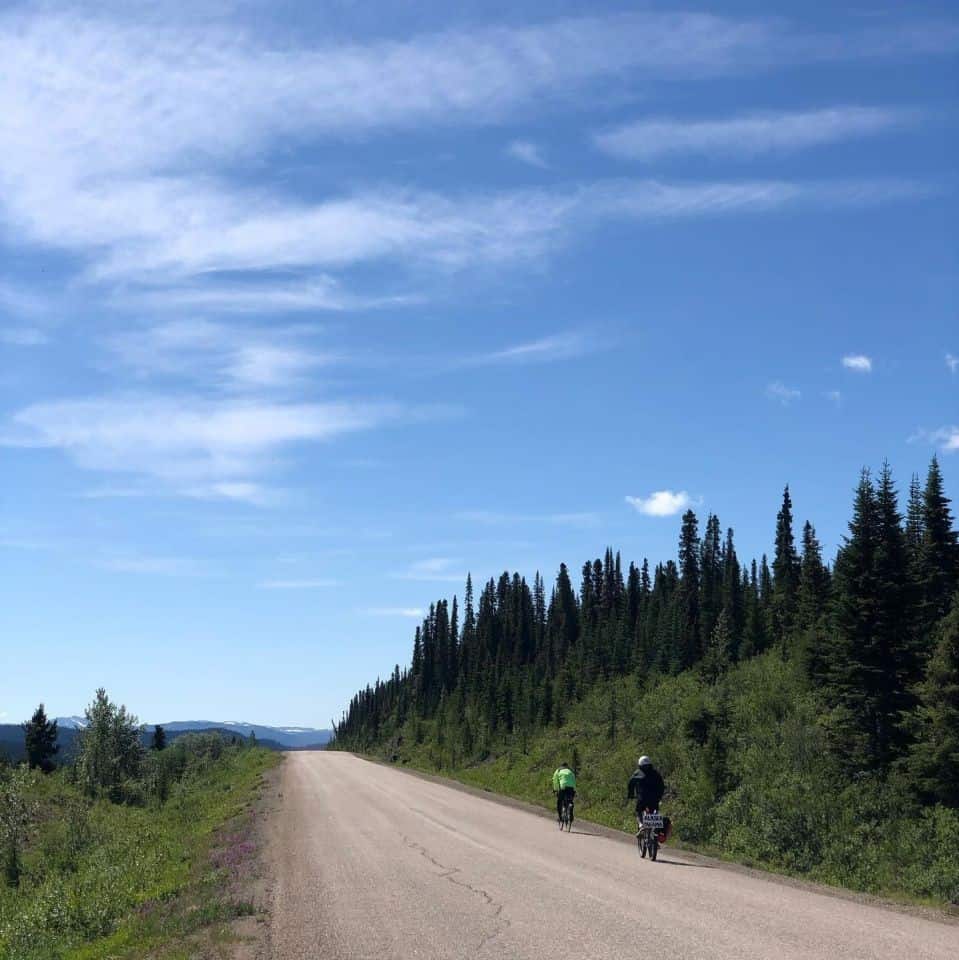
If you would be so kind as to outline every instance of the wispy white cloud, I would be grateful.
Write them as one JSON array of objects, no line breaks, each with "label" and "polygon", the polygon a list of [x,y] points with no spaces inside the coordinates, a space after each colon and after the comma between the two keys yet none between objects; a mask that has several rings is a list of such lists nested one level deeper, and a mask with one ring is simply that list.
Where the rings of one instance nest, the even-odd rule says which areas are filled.
[{"label": "wispy white cloud", "polygon": [[185,576],[196,575],[198,571],[196,563],[189,558],[144,555],[136,553],[105,556],[96,561],[96,565],[114,572],[136,574],[167,576]]},{"label": "wispy white cloud", "polygon": [[77,495],[84,499],[96,500],[103,499],[134,499],[149,496],[151,492],[146,486],[131,486],[105,485],[87,489]]},{"label": "wispy white cloud", "polygon": [[951,425],[932,430],[921,428],[908,438],[908,442],[912,443],[919,442],[925,442],[937,446],[942,452],[951,453],[959,451],[959,426]]},{"label": "wispy white cloud", "polygon": [[374,607],[365,609],[364,613],[371,616],[396,617],[415,619],[422,618],[425,614],[424,609],[413,607]]},{"label": "wispy white cloud", "polygon": [[199,500],[222,500],[261,506],[269,506],[279,504],[283,499],[282,492],[258,482],[253,482],[246,480],[222,480],[211,482],[187,485],[176,489],[179,495]]},{"label": "wispy white cloud", "polygon": [[461,573],[459,567],[461,561],[445,557],[437,557],[422,560],[414,563],[407,569],[391,575],[396,579],[433,582],[465,582],[467,574],[464,569]]},{"label": "wispy white cloud", "polygon": [[435,124],[496,122],[548,93],[559,98],[626,71],[708,73],[790,62],[950,50],[958,43],[953,25],[922,23],[835,35],[805,34],[782,21],[654,12],[561,20],[524,27],[450,31],[408,40],[346,45],[270,44],[254,29],[212,23],[137,22],[116,6],[113,19],[78,6],[51,11],[15,8],[0,15],[0,218],[21,241],[72,250],[89,260],[89,278],[177,287],[168,297],[215,301],[224,309],[249,309],[258,296],[295,307],[343,301],[321,282],[307,291],[199,289],[193,278],[213,271],[334,270],[349,264],[391,258],[451,266],[534,255],[602,217],[658,218],[776,209],[799,202],[874,202],[904,192],[903,186],[861,184],[832,187],[763,184],[723,185],[598,184],[553,191],[450,197],[382,189],[306,202],[269,188],[243,186],[244,165],[279,145]]},{"label": "wispy white cloud", "polygon": [[861,354],[846,355],[842,359],[842,366],[853,371],[863,373],[868,373],[872,371],[873,365],[872,359],[868,356]]},{"label": "wispy white cloud", "polygon": [[597,513],[586,511],[580,512],[550,514],[546,518],[547,522],[553,525],[558,526],[577,528],[582,528],[584,529],[594,527],[600,522],[600,517]]},{"label": "wispy white cloud", "polygon": [[774,400],[786,406],[801,398],[801,390],[789,387],[781,381],[773,381],[768,384],[765,391],[767,398]]},{"label": "wispy white cloud", "polygon": [[761,112],[714,120],[646,119],[597,134],[593,140],[601,150],[615,156],[646,161],[673,154],[692,154],[750,157],[768,153],[784,153],[898,129],[917,120],[914,112],[888,107],[840,106],[810,111]]},{"label": "wispy white cloud", "polygon": [[337,279],[328,275],[317,277],[294,278],[284,282],[250,283],[223,282],[208,276],[193,285],[178,285],[154,287],[137,285],[117,293],[111,299],[115,305],[140,306],[177,311],[193,308],[216,314],[248,314],[268,311],[279,312],[326,311],[335,312],[378,309],[413,304],[418,298],[409,294],[363,296],[347,291]]},{"label": "wispy white cloud", "polygon": [[479,355],[470,359],[469,363],[478,365],[489,364],[524,364],[548,362],[580,356],[590,349],[590,339],[582,332],[566,332],[540,338],[536,340],[504,348],[487,354]]},{"label": "wispy white cloud", "polygon": [[672,516],[689,508],[699,502],[693,499],[687,491],[660,490],[652,493],[646,497],[627,496],[624,501],[640,513],[650,516],[661,517]]},{"label": "wispy white cloud", "polygon": [[142,378],[161,376],[196,379],[207,385],[246,389],[290,387],[314,368],[335,362],[333,354],[319,352],[303,344],[305,329],[274,326],[270,329],[221,324],[202,319],[178,319],[140,327],[133,327],[108,338],[104,343],[113,358]]},{"label": "wispy white cloud", "polygon": [[46,300],[39,295],[19,285],[0,279],[0,315],[6,314],[18,317],[32,317],[43,312],[46,307]]},{"label": "wispy white cloud", "polygon": [[544,524],[577,528],[586,528],[595,527],[601,519],[599,514],[587,511],[540,514],[525,514],[486,510],[471,510],[458,513],[457,518],[467,522],[489,527],[514,527],[521,524]]},{"label": "wispy white cloud", "polygon": [[[175,285],[183,279],[209,272],[315,268],[336,269],[367,262],[388,261],[453,269],[539,257],[579,237],[596,224],[612,220],[652,222],[707,217],[768,214],[786,210],[856,208],[922,197],[934,191],[928,185],[902,180],[809,182],[765,181],[666,183],[650,180],[612,180],[558,188],[519,190],[448,197],[424,192],[387,190],[312,204],[277,197],[247,196],[224,184],[176,182],[111,185],[108,191],[86,197],[74,220],[71,206],[57,206],[49,224],[36,223],[37,237],[53,245],[94,253],[93,277]],[[128,215],[145,204],[151,209],[139,218]]]},{"label": "wispy white cloud", "polygon": [[15,413],[0,439],[0,445],[59,449],[72,458],[80,468],[144,477],[162,484],[166,489],[187,496],[256,502],[269,495],[259,484],[261,477],[275,467],[278,455],[298,444],[327,441],[347,433],[369,430],[389,423],[432,417],[432,411],[386,403],[364,402],[337,402],[306,404],[274,403],[257,400],[213,400],[189,396],[177,397],[142,394],[68,400],[34,404]]},{"label": "wispy white cloud", "polygon": [[9,327],[0,329],[0,342],[13,346],[31,347],[44,345],[49,343],[49,335],[41,329],[28,327]]},{"label": "wispy white cloud", "polygon": [[316,578],[312,579],[287,579],[267,580],[260,583],[259,587],[263,589],[278,590],[298,590],[323,589],[338,586],[340,581],[330,578]]},{"label": "wispy white cloud", "polygon": [[269,387],[288,384],[298,379],[309,370],[328,361],[314,353],[306,350],[260,343],[248,345],[240,348],[228,369],[231,377],[239,383],[260,387]]},{"label": "wispy white cloud", "polygon": [[952,374],[955,374],[959,368],[959,358],[949,352],[945,356],[945,361],[946,365]]},{"label": "wispy white cloud", "polygon": [[546,168],[547,164],[543,156],[541,148],[538,144],[528,140],[514,140],[508,146],[506,151],[508,155],[528,165],[540,168]]}]

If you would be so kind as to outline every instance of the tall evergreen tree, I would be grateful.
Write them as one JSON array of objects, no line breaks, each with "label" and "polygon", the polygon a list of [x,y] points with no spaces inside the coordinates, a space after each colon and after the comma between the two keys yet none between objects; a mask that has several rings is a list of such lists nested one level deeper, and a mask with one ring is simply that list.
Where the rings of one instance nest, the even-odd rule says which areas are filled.
[{"label": "tall evergreen tree", "polygon": [[803,527],[802,551],[797,596],[797,623],[802,628],[808,628],[819,622],[826,615],[828,608],[829,574],[823,563],[821,546],[817,538],[815,528],[807,521]]},{"label": "tall evergreen tree", "polygon": [[57,722],[48,720],[42,702],[34,712],[30,720],[22,725],[24,731],[26,756],[28,764],[31,769],[40,769],[46,773],[53,769],[53,758],[59,750]]},{"label": "tall evergreen tree", "polygon": [[892,714],[886,695],[888,688],[886,672],[892,668],[886,659],[878,614],[880,585],[877,570],[877,555],[880,550],[881,524],[875,491],[868,471],[864,470],[855,496],[853,517],[849,525],[849,533],[838,555],[835,570],[835,618],[832,640],[826,652],[826,692],[832,706],[832,730],[837,748],[843,752],[850,771],[869,771],[883,768],[889,761],[893,727],[898,718]]},{"label": "tall evergreen tree", "polygon": [[691,666],[701,657],[702,645],[700,633],[700,549],[697,515],[691,510],[687,510],[683,517],[679,543],[679,568],[678,623],[680,648],[673,653],[677,658],[676,666],[681,669]]},{"label": "tall evergreen tree", "polygon": [[938,459],[934,456],[930,465],[923,494],[922,536],[919,563],[919,588],[921,596],[918,628],[921,636],[928,638],[938,620],[946,615],[959,578],[959,548],[950,507],[950,500],[946,497]]},{"label": "tall evergreen tree", "polygon": [[154,728],[151,743],[151,749],[158,752],[164,750],[166,746],[166,731],[162,725],[157,724]]},{"label": "tall evergreen tree", "polygon": [[743,590],[744,594],[744,611],[745,617],[744,634],[741,652],[742,657],[751,657],[763,651],[767,645],[766,622],[762,605],[757,563],[755,559],[751,561],[748,581],[744,580]]},{"label": "tall evergreen tree", "polygon": [[898,505],[898,497],[888,462],[883,463],[876,489],[876,500],[879,528],[879,539],[875,562],[878,594],[876,600],[876,627],[883,664],[880,709],[889,714],[893,726],[890,748],[893,753],[901,752],[905,746],[902,722],[915,705],[912,690],[921,678],[923,665],[916,648],[914,628],[914,602],[913,585],[909,576],[908,546]]},{"label": "tall evergreen tree", "polygon": [[919,790],[925,800],[944,804],[955,808],[959,807],[959,592],[954,597],[951,611],[938,630],[936,646],[929,662],[927,676],[920,688],[920,703],[915,726],[917,738],[910,757],[909,766]]},{"label": "tall evergreen tree", "polygon": [[922,546],[924,526],[924,509],[922,488],[918,474],[914,473],[911,478],[908,499],[905,531],[906,535],[907,545],[911,555],[918,559]]},{"label": "tall evergreen tree", "polygon": [[745,626],[745,601],[741,569],[735,549],[733,528],[727,530],[723,551],[722,613],[725,614],[726,626],[729,636],[730,657],[735,661],[739,658]]},{"label": "tall evergreen tree", "polygon": [[792,504],[788,484],[784,490],[781,509],[777,515],[774,558],[772,566],[773,582],[773,591],[771,611],[774,639],[780,643],[785,643],[795,624],[797,604],[797,597],[800,569],[800,562],[794,545]]},{"label": "tall evergreen tree", "polygon": [[722,607],[723,565],[720,525],[718,517],[710,513],[707,519],[705,531],[701,546],[700,569],[701,584],[700,597],[700,633],[704,646],[710,639]]},{"label": "tall evergreen tree", "polygon": [[758,593],[760,608],[762,612],[765,635],[768,642],[774,638],[773,627],[773,601],[774,597],[773,582],[766,554],[764,553],[761,558],[759,570],[759,589]]}]

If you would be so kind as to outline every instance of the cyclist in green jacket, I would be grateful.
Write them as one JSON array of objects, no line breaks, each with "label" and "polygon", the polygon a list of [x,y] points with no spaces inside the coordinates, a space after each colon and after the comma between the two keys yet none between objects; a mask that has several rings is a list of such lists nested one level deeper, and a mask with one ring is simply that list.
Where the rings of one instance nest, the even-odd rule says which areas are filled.
[{"label": "cyclist in green jacket", "polygon": [[559,765],[552,777],[552,789],[556,795],[557,805],[557,818],[561,821],[563,806],[567,799],[571,800],[575,797],[576,779],[573,771],[565,761]]}]

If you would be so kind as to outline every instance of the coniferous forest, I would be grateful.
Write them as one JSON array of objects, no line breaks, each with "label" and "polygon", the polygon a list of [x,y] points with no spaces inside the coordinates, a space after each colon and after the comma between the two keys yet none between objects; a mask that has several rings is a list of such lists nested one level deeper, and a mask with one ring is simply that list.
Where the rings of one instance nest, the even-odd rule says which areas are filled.
[{"label": "coniferous forest", "polygon": [[625,564],[611,549],[574,572],[562,564],[553,584],[508,573],[476,587],[468,578],[462,599],[438,600],[414,635],[411,665],[357,693],[336,729],[332,746],[452,773],[467,781],[548,804],[548,775],[561,759],[577,767],[581,815],[624,828],[630,823],[621,797],[637,752],[653,754],[668,783],[667,800],[681,840],[734,858],[862,889],[959,903],[959,543],[939,464],[934,458],[923,481],[914,476],[903,499],[888,465],[858,478],[847,532],[832,564],[825,560],[812,523],[798,524],[788,486],[774,523],[771,556],[739,557],[733,531],[710,514],[703,525],[691,509],[682,517],[676,560]]}]

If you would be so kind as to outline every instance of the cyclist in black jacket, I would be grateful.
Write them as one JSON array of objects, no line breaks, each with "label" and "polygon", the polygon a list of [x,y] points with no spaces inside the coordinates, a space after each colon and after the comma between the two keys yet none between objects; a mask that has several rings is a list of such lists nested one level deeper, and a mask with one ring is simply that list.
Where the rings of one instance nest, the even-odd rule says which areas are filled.
[{"label": "cyclist in black jacket", "polygon": [[637,768],[629,779],[627,791],[627,800],[635,799],[637,817],[641,817],[644,810],[658,811],[665,789],[665,784],[661,775],[653,765],[651,759],[645,755],[640,757],[637,763]]}]

